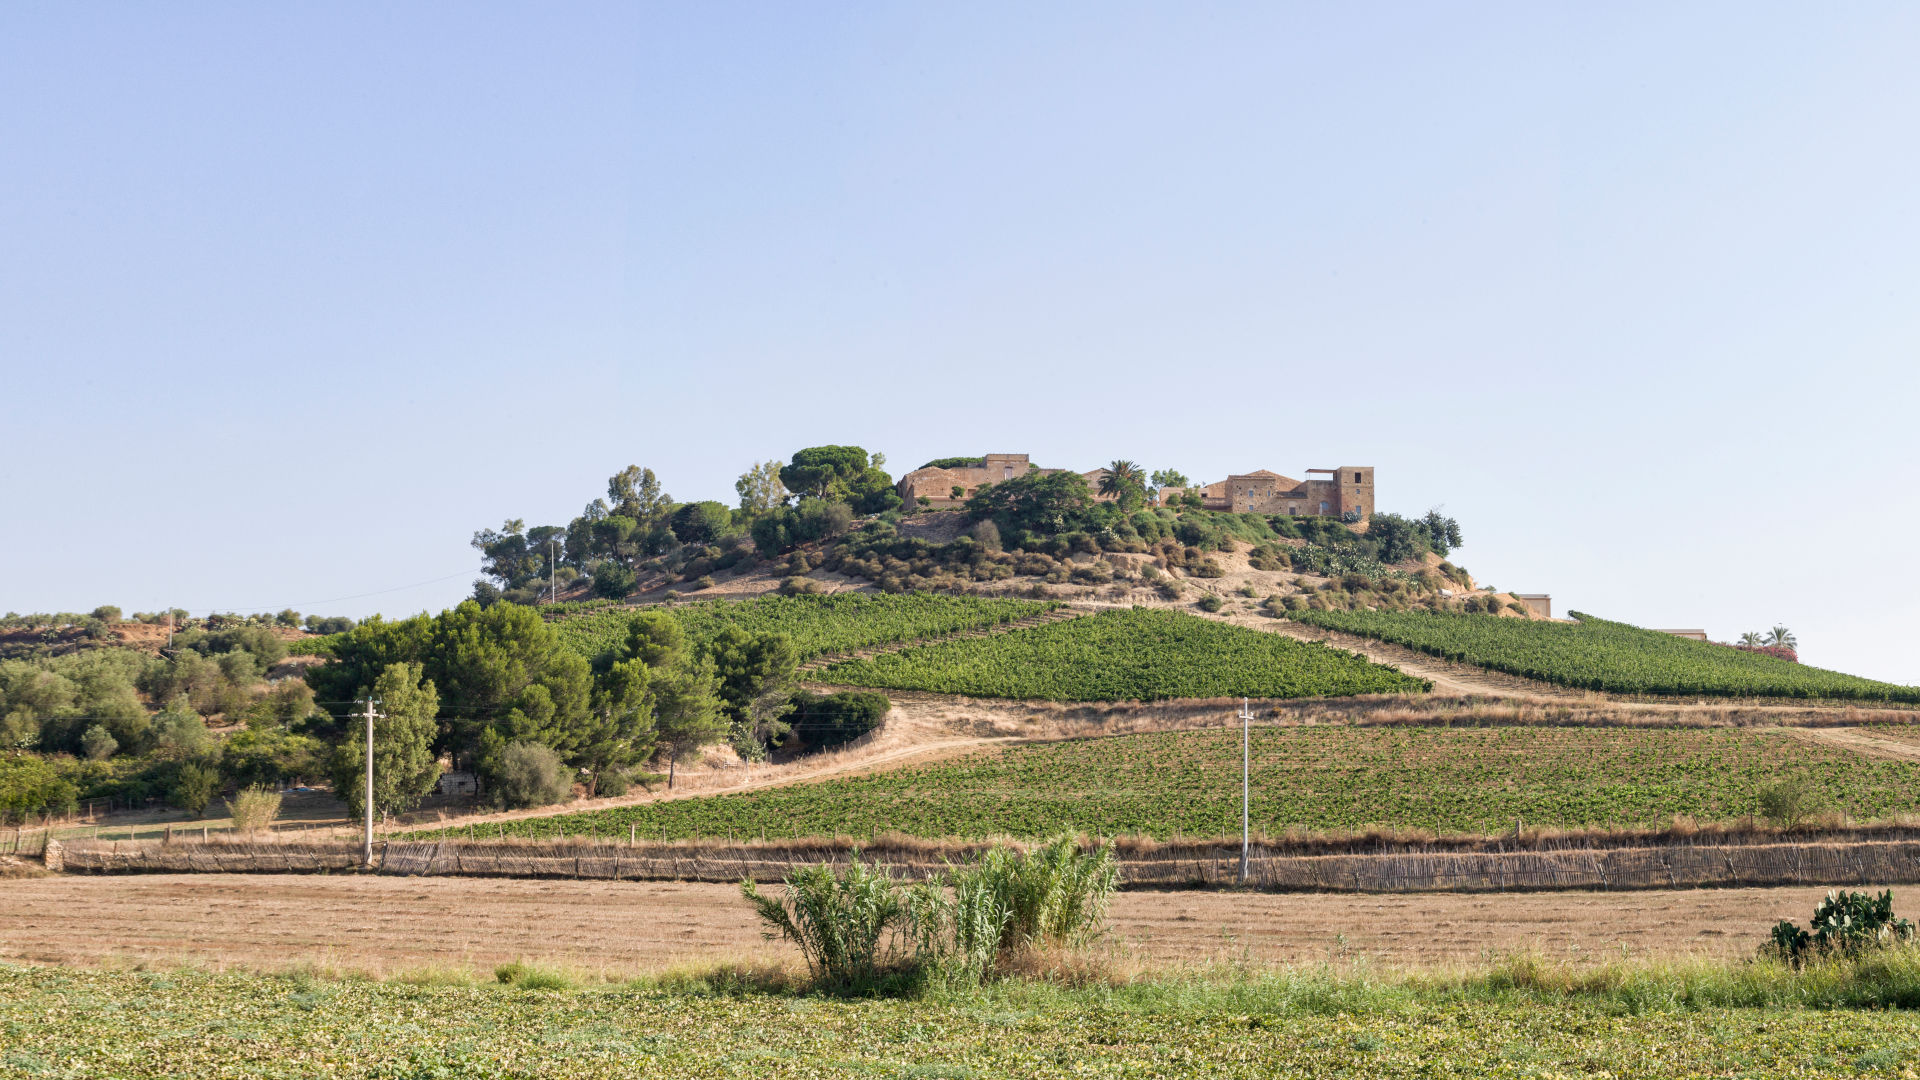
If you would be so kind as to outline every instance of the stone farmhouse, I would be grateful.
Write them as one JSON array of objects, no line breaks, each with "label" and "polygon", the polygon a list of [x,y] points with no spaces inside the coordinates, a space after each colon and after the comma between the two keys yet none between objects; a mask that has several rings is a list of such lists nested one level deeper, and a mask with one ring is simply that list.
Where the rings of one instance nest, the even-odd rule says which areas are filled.
[{"label": "stone farmhouse", "polygon": [[[1206,509],[1274,515],[1342,517],[1353,511],[1362,519],[1370,517],[1375,508],[1374,467],[1343,466],[1337,469],[1306,469],[1307,480],[1297,480],[1266,470],[1230,475],[1224,480],[1196,489]],[[1184,490],[1170,487],[1159,492],[1163,504],[1184,496]]]},{"label": "stone farmhouse", "polygon": [[[1206,509],[1250,513],[1340,517],[1355,511],[1363,520],[1375,511],[1374,467],[1345,467],[1337,469],[1308,469],[1306,481],[1295,480],[1267,470],[1229,475],[1225,480],[1196,489]],[[985,484],[996,483],[1035,472],[1046,474],[1068,470],[1035,468],[1026,454],[988,454],[968,464],[942,468],[926,467],[904,474],[895,487],[904,501],[911,503],[924,498],[930,507],[956,507]],[[1097,499],[1111,498],[1099,494],[1099,485],[1109,472],[1104,467],[1080,473]],[[1164,505],[1185,495],[1185,488],[1162,489],[1157,496]]]},{"label": "stone farmhouse", "polygon": [[[953,506],[965,501],[983,485],[1012,479],[1032,473],[1049,474],[1067,470],[1037,468],[1031,464],[1028,454],[986,454],[974,464],[944,468],[921,468],[905,474],[895,486],[904,501],[910,503],[925,497],[932,506]],[[1106,474],[1105,468],[1082,474],[1097,495],[1099,482]]]}]

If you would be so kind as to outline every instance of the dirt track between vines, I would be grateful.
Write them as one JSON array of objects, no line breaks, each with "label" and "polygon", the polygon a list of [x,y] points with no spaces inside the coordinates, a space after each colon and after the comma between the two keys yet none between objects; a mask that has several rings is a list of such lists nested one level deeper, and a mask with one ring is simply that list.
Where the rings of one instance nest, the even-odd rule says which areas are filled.
[{"label": "dirt track between vines", "polygon": [[[0,942],[0,960],[63,964],[186,965],[272,970],[306,966],[383,975],[434,967],[486,971],[496,964],[529,959],[617,977],[684,966],[793,957],[785,945],[766,942],[737,889],[728,885],[307,875],[152,875],[107,877],[50,876],[7,881],[8,927]],[[1115,900],[1109,948],[1130,966],[1316,962],[1341,957],[1411,967],[1484,962],[1521,951],[1575,960],[1619,959],[1622,955],[1744,955],[1779,918],[1805,919],[1825,891],[1814,887],[1657,892],[1380,895],[1242,894],[1194,891],[1121,893]]]}]

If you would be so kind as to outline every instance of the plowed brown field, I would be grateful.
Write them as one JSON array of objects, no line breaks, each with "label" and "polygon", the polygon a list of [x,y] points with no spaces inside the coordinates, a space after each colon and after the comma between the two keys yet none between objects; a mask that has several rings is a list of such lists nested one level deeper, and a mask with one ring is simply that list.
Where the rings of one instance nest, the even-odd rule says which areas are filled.
[{"label": "plowed brown field", "polygon": [[[687,965],[791,956],[783,946],[766,942],[735,888],[725,885],[316,875],[152,875],[112,877],[55,876],[9,880],[0,960],[77,964],[199,965],[274,970],[303,965],[382,974],[429,967],[485,969],[514,960],[536,960],[617,976]],[[1411,967],[1477,962],[1520,951],[1578,959],[1647,955],[1735,955],[1750,952],[1778,918],[1805,919],[1824,892],[1818,887],[1659,892],[1382,895],[1239,894],[1211,892],[1126,892],[1116,897],[1109,948],[1143,966],[1229,962],[1298,963],[1345,957]]]}]

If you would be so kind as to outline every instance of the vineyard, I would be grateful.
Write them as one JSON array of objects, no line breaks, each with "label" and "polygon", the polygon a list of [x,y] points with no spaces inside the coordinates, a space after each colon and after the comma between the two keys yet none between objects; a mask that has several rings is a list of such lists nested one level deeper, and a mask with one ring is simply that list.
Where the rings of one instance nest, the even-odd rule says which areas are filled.
[{"label": "vineyard", "polygon": [[[1753,811],[1758,790],[1782,779],[1803,781],[1815,805],[1870,819],[1920,810],[1920,763],[1874,759],[1806,743],[1783,733],[1733,729],[1316,726],[1255,729],[1252,740],[1252,827],[1276,835],[1291,827],[1344,831],[1385,825],[1461,835],[1512,829],[1517,819],[1532,827],[1657,827],[1685,814],[1703,822],[1730,821]],[[863,835],[890,830],[926,838],[1042,837],[1064,829],[1165,839],[1239,833],[1242,737],[1236,727],[1210,731],[1169,732],[1028,745],[938,763],[852,778],[507,822],[504,834],[537,837],[592,835],[665,839]]]},{"label": "vineyard", "polygon": [[990,636],[942,642],[833,665],[818,676],[825,683],[1029,700],[1100,701],[1227,697],[1288,698],[1420,692],[1428,685],[1348,652],[1174,612],[1134,608]]},{"label": "vineyard", "polygon": [[632,986],[568,989],[564,977],[540,989],[461,984],[450,976],[389,982],[206,972],[102,970],[0,964],[0,1076],[159,1078],[184,1077],[498,1078],[757,1077],[775,1080],[839,1077],[1506,1077],[1911,1076],[1912,1019],[1901,1008],[1867,1007],[1896,996],[1896,987],[1768,970],[1744,976],[1716,970],[1630,977],[1616,993],[1580,994],[1483,979],[1464,990],[1325,972],[1111,988],[1021,984],[955,998],[896,1000]]},{"label": "vineyard", "polygon": [[1305,610],[1287,616],[1303,623],[1410,647],[1431,655],[1574,688],[1633,694],[1846,699],[1851,700],[1920,703],[1920,688],[1880,682],[1578,614],[1579,622],[1571,624],[1448,613]]},{"label": "vineyard", "polygon": [[[1004,624],[1051,610],[1059,605],[1045,601],[954,596],[925,593],[906,594],[842,593],[833,595],[771,596],[745,601],[704,601],[659,608],[672,614],[695,640],[709,639],[725,625],[755,633],[785,633],[794,643],[800,660]],[[635,608],[598,605],[577,613],[564,613],[553,624],[564,643],[591,658],[624,642]]]}]

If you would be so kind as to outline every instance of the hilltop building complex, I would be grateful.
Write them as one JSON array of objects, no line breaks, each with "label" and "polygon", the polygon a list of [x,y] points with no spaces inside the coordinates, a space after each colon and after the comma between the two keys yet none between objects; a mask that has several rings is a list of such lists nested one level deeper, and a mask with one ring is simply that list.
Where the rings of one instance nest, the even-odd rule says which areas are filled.
[{"label": "hilltop building complex", "polygon": [[[1373,466],[1344,466],[1337,469],[1307,469],[1305,480],[1296,480],[1265,469],[1243,474],[1231,474],[1224,480],[1195,489],[1165,488],[1156,494],[1162,506],[1183,497],[1189,489],[1196,493],[1206,509],[1247,513],[1368,518],[1375,510],[1375,479]],[[983,486],[1035,473],[1049,474],[1069,471],[1034,467],[1027,454],[995,453],[969,460],[945,459],[901,476],[896,489],[904,500],[939,507],[959,505]],[[1106,468],[1098,468],[1080,473],[1097,499]]]}]

